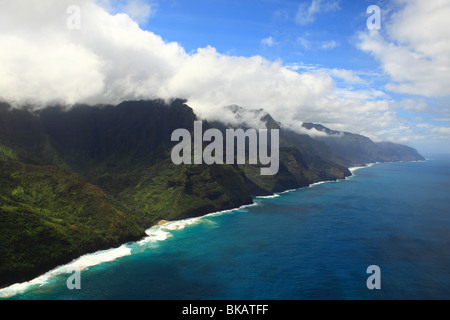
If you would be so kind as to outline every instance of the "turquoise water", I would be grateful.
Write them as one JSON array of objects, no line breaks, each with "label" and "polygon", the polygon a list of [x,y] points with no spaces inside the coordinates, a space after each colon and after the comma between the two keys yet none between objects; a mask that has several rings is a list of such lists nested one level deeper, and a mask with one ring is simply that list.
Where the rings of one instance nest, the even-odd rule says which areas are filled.
[{"label": "turquoise water", "polygon": [[[187,299],[191,300],[220,299],[244,300],[353,299],[450,299],[450,157],[424,162],[413,162],[378,164],[355,171],[354,176],[346,180],[322,184],[272,197],[255,199],[255,205],[201,218],[169,224],[149,231],[149,238],[139,243],[130,243],[118,249],[88,256],[75,263],[83,267],[81,274],[81,290],[67,290],[66,281],[70,274],[56,270],[36,281],[0,291],[0,295],[8,296],[12,299]],[[366,282],[369,275],[366,271],[371,264],[381,267],[381,290],[368,290]]]}]

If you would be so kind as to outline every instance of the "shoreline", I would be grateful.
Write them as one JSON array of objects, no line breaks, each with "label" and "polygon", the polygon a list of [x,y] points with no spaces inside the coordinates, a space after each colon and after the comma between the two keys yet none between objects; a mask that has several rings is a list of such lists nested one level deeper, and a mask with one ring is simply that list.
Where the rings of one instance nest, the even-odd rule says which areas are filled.
[{"label": "shoreline", "polygon": [[[355,172],[361,169],[369,168],[377,164],[386,163],[398,163],[396,162],[381,162],[371,163],[358,167],[352,167],[347,169],[351,172],[351,176],[333,181],[322,181],[311,184],[307,186],[295,189],[291,189],[267,196],[254,196],[252,204],[243,205],[239,207],[210,213],[196,217],[172,221],[165,220],[161,220],[156,224],[145,231],[146,236],[136,241],[127,242],[119,247],[98,251],[83,255],[66,264],[58,266],[39,276],[29,281],[14,284],[0,289],[0,299],[8,299],[26,291],[32,287],[40,287],[46,284],[53,277],[63,274],[70,275],[67,271],[75,267],[82,271],[101,264],[114,261],[132,254],[132,248],[126,246],[133,244],[139,247],[151,243],[163,241],[171,236],[170,231],[182,230],[186,227],[197,223],[204,218],[217,216],[259,205],[255,200],[277,198],[284,194],[332,182],[336,182],[350,178],[355,176]],[[421,161],[399,161],[402,162],[426,162],[427,160]]]},{"label": "shoreline", "polygon": [[[195,224],[204,218],[216,216],[258,205],[254,200],[277,198],[284,194],[297,191],[303,189],[313,187],[322,184],[328,183],[334,181],[322,181],[310,184],[309,186],[292,189],[266,196],[253,196],[253,203],[230,209],[209,213],[201,216],[172,221],[162,220],[144,231],[146,235],[139,240],[125,243],[119,247],[98,251],[83,255],[66,264],[58,266],[39,276],[29,281],[14,284],[0,289],[0,300],[11,298],[21,293],[25,292],[32,287],[40,287],[46,284],[52,278],[59,275],[69,273],[65,272],[72,267],[79,267],[81,271],[100,264],[114,261],[123,257],[131,255],[131,248],[127,248],[127,245],[134,244],[138,246],[143,246],[147,244],[166,240],[170,235],[170,231],[174,231],[181,230],[188,226]],[[97,262],[94,264],[84,263],[85,260],[95,260],[97,256]],[[344,179],[354,176],[354,173],[349,169],[352,175]],[[368,166],[356,167],[357,170]]]},{"label": "shoreline", "polygon": [[33,287],[40,287],[46,284],[51,279],[57,276],[67,274],[68,278],[74,269],[82,271],[101,264],[114,261],[132,254],[132,246],[140,247],[150,243],[163,241],[170,237],[170,231],[176,231],[181,230],[188,226],[193,225],[197,223],[204,218],[217,216],[230,213],[257,205],[254,201],[252,204],[244,205],[236,208],[219,211],[196,217],[172,221],[165,220],[161,220],[156,224],[144,231],[146,235],[138,240],[128,242],[117,247],[86,254],[81,256],[66,264],[61,265],[54,268],[35,278],[25,282],[17,283],[11,285],[0,289],[0,300],[12,298],[17,295],[25,292]]}]

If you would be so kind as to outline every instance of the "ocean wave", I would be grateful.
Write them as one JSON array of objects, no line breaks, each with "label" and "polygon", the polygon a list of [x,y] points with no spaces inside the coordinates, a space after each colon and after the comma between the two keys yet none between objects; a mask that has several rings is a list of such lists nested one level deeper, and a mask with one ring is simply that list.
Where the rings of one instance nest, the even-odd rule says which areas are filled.
[{"label": "ocean wave", "polygon": [[256,199],[271,199],[280,197],[282,195],[294,192],[298,190],[299,189],[291,189],[281,192],[272,194],[274,195],[264,196],[258,196],[254,198]]},{"label": "ocean wave", "polygon": [[274,195],[264,196],[258,196],[254,198],[256,199],[271,199],[280,197],[280,194],[272,194]]},{"label": "ocean wave", "polygon": [[348,169],[350,170],[348,171],[350,171],[353,176],[356,171],[361,169],[365,167],[352,167]]},{"label": "ocean wave", "polygon": [[227,210],[219,211],[214,213],[208,214],[203,217],[202,217],[199,219],[210,217],[218,216],[226,214],[234,214],[235,212],[242,211],[248,208],[253,207],[258,205],[259,204],[255,202],[253,203],[248,205],[244,205],[237,208]]},{"label": "ocean wave", "polygon": [[173,232],[185,229],[186,227],[194,225],[207,220],[204,218],[228,214],[244,210],[247,208],[258,205],[256,202],[233,209],[215,212],[204,216],[169,222],[150,228],[145,232],[147,236],[142,240],[138,242],[125,244],[118,248],[101,251],[83,256],[66,265],[60,266],[30,281],[16,284],[0,290],[0,298],[10,298],[31,289],[40,287],[48,283],[57,276],[72,273],[74,269],[81,271],[100,264],[114,261],[122,257],[129,256],[132,254],[134,248],[145,246],[151,243],[155,243],[166,240],[173,236]]},{"label": "ocean wave", "polygon": [[320,185],[331,182],[329,181],[323,181],[315,183],[314,183],[310,185],[309,184],[309,188],[310,188]]},{"label": "ocean wave", "polygon": [[137,243],[138,246],[141,246],[166,240],[172,236],[172,231],[175,231],[185,229],[187,226],[192,225],[199,223],[201,218],[193,218],[182,220],[167,222],[165,224],[154,226],[146,230],[147,237]]},{"label": "ocean wave", "polygon": [[353,176],[355,172],[361,169],[368,168],[369,168],[377,164],[379,164],[382,162],[378,162],[374,163],[370,163],[364,166],[354,167],[352,167],[348,169],[352,174]]},{"label": "ocean wave", "polygon": [[100,264],[113,261],[125,256],[131,255],[131,249],[124,245],[120,246],[122,247],[97,252],[95,253],[84,255],[70,263],[56,268],[30,281],[16,284],[0,290],[0,298],[10,298],[16,295],[24,292],[32,288],[40,287],[48,283],[52,279],[59,275],[72,273],[74,269],[81,271]]},{"label": "ocean wave", "polygon": [[137,243],[138,246],[145,246],[149,244],[153,244],[159,242],[164,241],[173,236],[173,232],[185,229],[186,227],[198,224],[207,221],[206,218],[213,217],[233,213],[239,210],[244,210],[247,208],[257,205],[258,204],[254,203],[249,205],[245,205],[238,208],[220,211],[208,214],[200,217],[190,218],[182,220],[167,222],[161,225],[157,225],[150,228],[146,230],[147,237]]},{"label": "ocean wave", "polygon": [[291,190],[287,190],[283,192],[279,193],[279,195],[281,195],[289,193],[295,192],[299,189],[289,189]]}]

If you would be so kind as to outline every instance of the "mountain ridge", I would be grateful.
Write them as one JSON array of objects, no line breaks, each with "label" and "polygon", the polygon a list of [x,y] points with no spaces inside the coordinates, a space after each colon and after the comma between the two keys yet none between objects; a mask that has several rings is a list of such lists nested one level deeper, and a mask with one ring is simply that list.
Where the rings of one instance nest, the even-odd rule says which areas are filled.
[{"label": "mountain ridge", "polygon": [[319,124],[307,123],[303,123],[302,127],[308,130],[314,129],[327,135],[315,136],[316,140],[323,142],[328,145],[335,155],[342,160],[344,164],[350,167],[359,166],[369,163],[380,162],[410,161],[413,160],[425,160],[425,158],[417,152],[414,148],[390,142],[374,142],[370,139],[362,135],[346,132],[334,131]]}]

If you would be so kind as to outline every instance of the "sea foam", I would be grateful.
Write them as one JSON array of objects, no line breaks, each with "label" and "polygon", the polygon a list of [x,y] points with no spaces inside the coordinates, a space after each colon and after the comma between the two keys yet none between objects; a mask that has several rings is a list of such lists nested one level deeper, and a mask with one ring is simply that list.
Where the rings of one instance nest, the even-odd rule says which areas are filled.
[{"label": "sea foam", "polygon": [[280,195],[278,194],[272,194],[274,195],[264,196],[260,196],[254,197],[257,199],[271,199],[280,197]]},{"label": "sea foam", "polygon": [[352,174],[353,176],[355,172],[361,169],[368,168],[369,168],[377,164],[380,164],[380,162],[375,162],[377,163],[370,163],[364,166],[357,167],[353,167],[349,168],[349,170]]},{"label": "sea foam", "polygon": [[146,245],[166,240],[172,236],[174,231],[182,230],[189,226],[195,225],[206,221],[205,218],[217,216],[227,214],[233,213],[239,210],[244,210],[247,208],[257,205],[258,204],[254,203],[249,205],[245,205],[238,208],[220,211],[212,213],[199,217],[191,218],[169,222],[165,223],[161,225],[154,226],[146,230],[147,237],[137,243],[138,246]]},{"label": "sea foam", "polygon": [[15,284],[0,290],[0,298],[9,298],[33,288],[38,288],[48,283],[57,276],[65,274],[69,275],[74,269],[82,271],[94,266],[104,263],[114,261],[122,257],[131,255],[134,248],[144,246],[166,240],[172,236],[174,231],[182,230],[189,226],[202,222],[204,218],[217,216],[226,214],[230,214],[257,205],[257,203],[254,203],[233,209],[215,212],[204,216],[169,222],[162,225],[155,226],[145,231],[147,236],[139,242],[125,244],[118,248],[101,251],[83,256],[66,265],[60,266],[30,281],[22,283]]},{"label": "sea foam", "polygon": [[309,184],[309,188],[310,188],[320,185],[327,183],[329,183],[329,181],[323,181],[315,183],[314,183],[310,185]]},{"label": "sea foam", "polygon": [[15,284],[3,289],[0,289],[0,298],[9,298],[24,292],[29,289],[35,287],[40,287],[46,284],[53,278],[59,275],[71,273],[73,270],[77,270],[81,271],[100,264],[113,261],[125,256],[131,255],[131,249],[124,245],[121,246],[121,247],[84,255],[70,263],[66,265],[60,266],[30,281],[22,283]]}]

